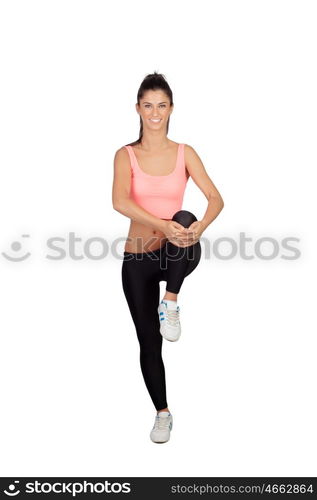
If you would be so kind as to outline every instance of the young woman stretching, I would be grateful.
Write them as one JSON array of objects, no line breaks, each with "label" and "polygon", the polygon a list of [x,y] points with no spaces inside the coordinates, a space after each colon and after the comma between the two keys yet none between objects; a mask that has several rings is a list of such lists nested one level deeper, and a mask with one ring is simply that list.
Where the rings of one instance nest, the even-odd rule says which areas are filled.
[{"label": "young woman stretching", "polygon": [[[224,205],[222,197],[209,177],[199,157],[193,148],[186,144],[179,144],[167,138],[170,116],[173,110],[173,94],[164,76],[155,72],[145,77],[138,91],[136,109],[140,117],[140,132],[138,140],[120,148],[115,154],[112,199],[114,209],[131,219],[129,232],[124,251],[122,269],[122,286],[135,327],[140,347],[140,363],[144,381],[157,412],[150,437],[153,442],[161,443],[169,440],[173,422],[167,403],[164,365],[162,358],[162,337],[170,341],[178,341],[181,331],[177,298],[184,279],[197,267],[201,257],[200,237],[209,224],[218,216]],[[198,220],[192,212],[182,209],[183,196],[189,175],[208,200],[208,207],[202,220]],[[160,303],[160,281],[166,281],[166,292]]]}]

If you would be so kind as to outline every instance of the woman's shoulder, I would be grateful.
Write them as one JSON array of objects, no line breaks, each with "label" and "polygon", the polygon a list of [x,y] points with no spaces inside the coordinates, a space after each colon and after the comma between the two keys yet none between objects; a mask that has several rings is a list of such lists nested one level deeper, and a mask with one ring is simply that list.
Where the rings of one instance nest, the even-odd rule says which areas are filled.
[{"label": "woman's shoulder", "polygon": [[129,164],[133,163],[133,158],[130,150],[125,146],[127,145],[124,145],[120,147],[115,151],[114,160],[114,161],[119,163],[122,164]]},{"label": "woman's shoulder", "polygon": [[197,155],[197,153],[194,148],[194,147],[188,144],[184,143],[184,154],[188,156],[193,156]]}]

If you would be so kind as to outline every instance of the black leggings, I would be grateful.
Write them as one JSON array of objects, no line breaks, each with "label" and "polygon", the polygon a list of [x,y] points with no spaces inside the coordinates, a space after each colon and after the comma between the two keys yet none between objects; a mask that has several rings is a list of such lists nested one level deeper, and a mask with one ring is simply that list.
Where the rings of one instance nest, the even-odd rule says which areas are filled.
[{"label": "black leggings", "polygon": [[[165,371],[161,352],[163,339],[160,333],[160,324],[157,310],[160,298],[160,292],[159,281],[166,281],[166,290],[173,293],[178,293],[185,277],[189,275],[197,266],[201,257],[201,246],[199,241],[189,247],[177,247],[168,240],[164,246],[153,251],[138,253],[124,252],[122,268],[122,285],[135,327],[140,347],[140,363],[143,376],[149,394],[157,411],[167,407],[165,375]],[[185,227],[189,227],[191,223],[197,220],[194,214],[185,210],[180,210],[174,214],[172,220],[176,221]]]}]

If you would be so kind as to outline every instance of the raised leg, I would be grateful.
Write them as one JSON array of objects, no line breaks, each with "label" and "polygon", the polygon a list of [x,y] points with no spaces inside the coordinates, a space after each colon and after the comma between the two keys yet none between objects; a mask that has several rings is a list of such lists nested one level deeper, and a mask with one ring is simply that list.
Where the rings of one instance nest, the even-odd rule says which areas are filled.
[{"label": "raised leg", "polygon": [[[189,275],[197,266],[201,257],[201,246],[199,241],[194,244],[187,247],[179,247],[168,241],[167,241],[164,254],[164,263],[165,269],[164,276],[166,280],[166,291],[172,294],[178,294],[179,292],[185,277]],[[185,227],[189,227],[193,222],[197,220],[196,216],[192,213],[186,210],[182,210],[175,213],[172,219],[183,225]]]}]

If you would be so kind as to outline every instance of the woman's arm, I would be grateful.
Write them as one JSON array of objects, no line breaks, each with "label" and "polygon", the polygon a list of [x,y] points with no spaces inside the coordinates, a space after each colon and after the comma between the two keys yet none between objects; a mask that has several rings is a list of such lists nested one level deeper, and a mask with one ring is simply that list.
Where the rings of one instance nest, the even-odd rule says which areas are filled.
[{"label": "woman's arm", "polygon": [[208,201],[208,205],[205,214],[200,222],[204,231],[208,226],[220,213],[224,206],[224,202],[218,190],[208,175],[200,158],[194,149],[185,143],[185,151],[184,149],[186,167],[190,175],[195,183],[205,195]]},{"label": "woman's arm", "polygon": [[160,231],[165,232],[167,221],[161,219],[151,214],[130,199],[131,175],[130,160],[126,148],[122,147],[116,153],[114,159],[114,173],[112,193],[112,198],[113,208],[117,211],[133,220],[150,227],[155,228]]}]

